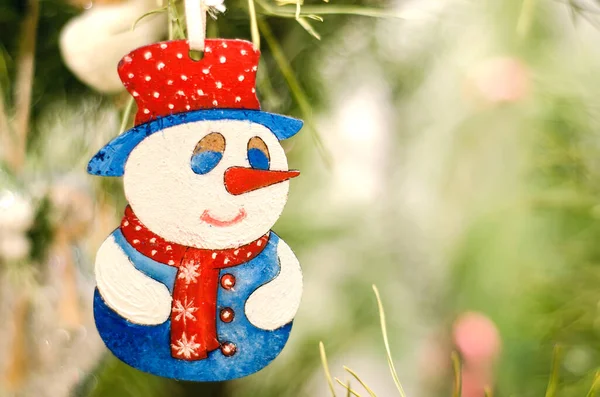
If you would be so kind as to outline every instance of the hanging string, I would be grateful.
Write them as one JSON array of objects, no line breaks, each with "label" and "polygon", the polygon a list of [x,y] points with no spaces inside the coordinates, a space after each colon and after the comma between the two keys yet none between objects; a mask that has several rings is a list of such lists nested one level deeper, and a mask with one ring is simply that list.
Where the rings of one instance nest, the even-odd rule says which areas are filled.
[{"label": "hanging string", "polygon": [[197,51],[203,53],[205,48],[206,26],[206,15],[207,9],[202,0],[185,0],[185,13],[189,46],[191,51]]},{"label": "hanging string", "polygon": [[206,35],[207,21],[207,14],[216,19],[218,13],[225,12],[226,8],[224,5],[223,0],[185,0],[185,10],[187,29],[187,34],[190,50],[202,53],[204,52]]}]

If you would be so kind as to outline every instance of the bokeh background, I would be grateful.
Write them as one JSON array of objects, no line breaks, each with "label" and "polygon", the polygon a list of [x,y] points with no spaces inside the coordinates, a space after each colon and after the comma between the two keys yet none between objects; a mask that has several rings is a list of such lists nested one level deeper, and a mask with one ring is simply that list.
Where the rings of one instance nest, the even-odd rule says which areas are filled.
[{"label": "bokeh background", "polygon": [[[96,333],[91,312],[94,254],[101,241],[117,226],[125,204],[119,179],[91,177],[84,172],[88,160],[103,144],[119,133],[128,99],[117,78],[116,63],[128,50],[168,37],[170,23],[166,13],[154,13],[130,28],[141,15],[161,7],[155,0],[0,0],[0,396],[180,397],[191,396],[291,397],[331,395],[320,362],[318,343],[323,340],[333,376],[350,382],[360,395],[369,395],[342,367],[348,365],[380,396],[399,396],[388,370],[372,283],[378,286],[386,312],[390,344],[399,376],[408,396],[451,396],[453,385],[452,351],[457,351],[462,361],[462,396],[483,396],[486,387],[497,396],[587,396],[600,362],[600,6],[596,0],[343,0],[306,4],[304,11],[324,16],[324,22],[310,21],[322,38],[318,40],[293,19],[294,5],[256,0],[263,40],[257,90],[264,109],[306,119],[305,130],[285,144],[291,167],[302,169],[302,177],[292,182],[288,206],[274,229],[294,249],[303,267],[306,288],[289,345],[272,365],[252,377],[220,384],[195,384],[161,379],[127,367],[108,353]],[[251,38],[246,0],[226,0],[227,12],[208,24],[209,37]],[[338,385],[335,394],[345,396],[347,391]]]}]

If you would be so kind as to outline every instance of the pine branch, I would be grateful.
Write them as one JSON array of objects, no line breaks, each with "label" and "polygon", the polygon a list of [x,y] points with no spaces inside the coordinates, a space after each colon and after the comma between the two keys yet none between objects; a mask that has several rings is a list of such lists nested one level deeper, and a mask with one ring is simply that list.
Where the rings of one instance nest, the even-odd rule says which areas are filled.
[{"label": "pine branch", "polygon": [[4,149],[4,154],[9,157],[9,149],[12,145],[11,144],[13,138],[13,134],[11,128],[8,118],[8,115],[4,99],[3,90],[0,85],[0,147]]},{"label": "pine branch", "polygon": [[522,39],[526,36],[530,30],[534,15],[535,7],[535,0],[523,0],[521,11],[519,17],[517,24],[517,33]]},{"label": "pine branch", "polygon": [[16,301],[13,312],[12,324],[14,329],[13,336],[10,346],[10,350],[8,356],[8,364],[3,375],[0,379],[5,384],[9,391],[20,391],[29,371],[27,349],[27,319],[30,309],[30,298],[27,292],[22,292]]},{"label": "pine branch", "polygon": [[322,142],[321,138],[317,130],[312,121],[311,111],[311,107],[307,97],[291,67],[279,43],[276,39],[269,25],[261,19],[258,19],[258,27],[271,51],[273,57],[287,83],[292,95],[296,101],[308,126],[312,132],[312,136],[319,152],[327,165],[330,166],[330,156]]},{"label": "pine branch", "polygon": [[350,15],[377,18],[405,19],[405,14],[401,12],[390,12],[389,10],[351,5],[323,5],[303,6],[300,13],[297,12],[296,6],[290,6],[284,5],[278,6],[274,6],[263,0],[256,0],[256,3],[260,5],[267,15],[288,18],[307,17],[327,15]]},{"label": "pine branch", "polygon": [[27,138],[29,130],[29,122],[31,110],[31,99],[34,77],[34,63],[36,39],[37,28],[39,16],[39,0],[28,0],[28,11],[22,26],[21,43],[19,54],[17,61],[17,73],[15,87],[15,111],[14,126],[15,136],[13,142],[11,153],[11,165],[14,171],[19,171],[22,167],[25,161],[27,146]]}]

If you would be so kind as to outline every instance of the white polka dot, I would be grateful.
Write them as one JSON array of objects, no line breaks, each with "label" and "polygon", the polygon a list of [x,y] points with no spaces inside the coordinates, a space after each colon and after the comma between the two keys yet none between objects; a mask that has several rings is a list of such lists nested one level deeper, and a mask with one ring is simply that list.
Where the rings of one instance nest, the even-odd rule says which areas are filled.
[{"label": "white polka dot", "polygon": [[238,249],[234,251],[234,255],[236,255],[236,257],[239,253],[239,249]]},{"label": "white polka dot", "polygon": [[252,257],[252,252],[248,252],[247,255],[248,259],[251,255]]},{"label": "white polka dot", "polygon": [[140,241],[137,239],[135,239],[131,242],[133,242],[133,244],[139,244]]},{"label": "white polka dot", "polygon": [[146,81],[150,81],[151,80],[151,76],[149,75],[148,74],[145,78]]},{"label": "white polka dot", "polygon": [[186,105],[186,110],[190,110],[191,109],[190,105]]},{"label": "white polka dot", "polygon": [[172,260],[169,260],[168,263],[169,265],[173,265],[176,263]]},{"label": "white polka dot", "polygon": [[216,87],[220,89],[221,87],[222,89],[222,82],[218,81],[216,83]]},{"label": "white polka dot", "polygon": [[160,45],[161,50],[162,49],[166,49],[167,48],[167,44],[163,43]]},{"label": "white polka dot", "polygon": [[216,251],[215,253],[214,251],[212,254],[212,259],[216,259],[217,255]]},{"label": "white polka dot", "polygon": [[152,243],[156,243],[156,238],[152,237],[154,238],[152,238],[149,240],[151,244]]},{"label": "white polka dot", "polygon": [[226,43],[224,42],[223,41],[222,46],[223,48],[227,48],[228,47]]},{"label": "white polka dot", "polygon": [[153,256],[159,251],[156,250],[152,250],[151,253],[152,257]]},{"label": "white polka dot", "polygon": [[255,93],[256,92],[255,88],[252,88],[251,91],[253,93]]},{"label": "white polka dot", "polygon": [[133,91],[132,94],[134,97],[138,97],[139,95],[140,94],[136,91]]},{"label": "white polka dot", "polygon": [[226,62],[226,58],[225,56],[221,56],[220,59],[220,63],[224,63]]},{"label": "white polka dot", "polygon": [[218,106],[218,104],[217,100],[213,100],[212,104],[215,106]]},{"label": "white polka dot", "polygon": [[168,108],[170,109],[174,109],[174,105],[172,104],[168,104]]},{"label": "white polka dot", "polygon": [[183,57],[182,53],[177,53],[177,58],[181,59]]},{"label": "white polka dot", "polygon": [[242,81],[246,78],[242,75],[240,75],[239,77],[238,75],[238,80],[241,81]]},{"label": "white polka dot", "polygon": [[140,231],[142,229],[141,226],[137,225],[139,226],[136,226],[135,229],[136,231]]},{"label": "white polka dot", "polygon": [[172,250],[172,246],[171,245],[167,245],[166,248],[167,252],[168,251]]},{"label": "white polka dot", "polygon": [[144,113],[147,114],[151,113],[150,112],[149,109],[144,109]]},{"label": "white polka dot", "polygon": [[173,84],[173,80],[168,80],[167,83],[168,85],[172,85]]},{"label": "white polka dot", "polygon": [[126,227],[129,226],[129,222],[128,221],[124,221],[123,225]]},{"label": "white polka dot", "polygon": [[224,262],[222,263],[226,264],[230,262],[229,258],[225,258]]},{"label": "white polka dot", "polygon": [[160,70],[164,68],[165,66],[166,65],[162,62],[159,62],[157,65],[157,69]]},{"label": "white polka dot", "polygon": [[205,51],[206,53],[210,53],[211,52],[211,48],[207,46],[206,48],[205,46]]},{"label": "white polka dot", "polygon": [[181,79],[185,81],[188,79],[186,75],[181,75]]},{"label": "white polka dot", "polygon": [[160,94],[159,92],[154,92],[153,95],[155,98],[159,98]]},{"label": "white polka dot", "polygon": [[201,95],[202,96],[206,94],[202,91],[204,90],[198,89],[200,90],[197,90],[198,95]]},{"label": "white polka dot", "polygon": [[145,59],[147,60],[151,58],[152,57],[152,53],[149,51],[147,51],[144,55]]},{"label": "white polka dot", "polygon": [[185,96],[185,94],[183,90],[179,90],[178,89],[177,94],[181,96]]},{"label": "white polka dot", "polygon": [[134,76],[134,74],[133,73],[129,73],[128,76],[129,78],[133,78]]},{"label": "white polka dot", "polygon": [[204,74],[209,74],[210,72],[211,71],[207,68],[205,68],[202,70]]},{"label": "white polka dot", "polygon": [[262,240],[258,240],[257,245],[258,246],[260,247],[262,244]]},{"label": "white polka dot", "polygon": [[253,72],[254,71],[257,71],[257,66],[256,65],[252,67]]},{"label": "white polka dot", "polygon": [[247,55],[247,51],[246,50],[242,50],[240,51],[241,55]]},{"label": "white polka dot", "polygon": [[125,56],[123,59],[124,61],[128,63],[132,62],[132,58],[129,56]]},{"label": "white polka dot", "polygon": [[241,102],[241,97],[237,96],[236,98],[235,96],[235,101],[236,103]]}]

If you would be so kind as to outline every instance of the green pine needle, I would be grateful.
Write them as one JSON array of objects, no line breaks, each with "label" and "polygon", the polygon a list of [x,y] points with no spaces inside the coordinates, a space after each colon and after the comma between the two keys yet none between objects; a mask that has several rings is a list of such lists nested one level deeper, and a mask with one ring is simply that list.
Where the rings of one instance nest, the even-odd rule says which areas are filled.
[{"label": "green pine needle", "polygon": [[248,7],[250,19],[251,34],[253,45],[256,50],[260,50],[260,32],[258,26],[257,17],[254,0],[248,0]]},{"label": "green pine needle", "polygon": [[309,34],[318,40],[321,40],[321,37],[312,26],[305,18],[300,17],[296,19],[300,26],[304,28]]},{"label": "green pine needle", "polygon": [[136,27],[139,22],[145,18],[152,15],[163,13],[168,11],[168,6],[165,6],[158,9],[150,10],[152,11],[147,12],[135,20],[133,24],[132,25],[131,30],[135,30]]},{"label": "green pine needle", "polygon": [[311,111],[311,107],[308,99],[289,63],[279,43],[274,36],[269,25],[261,19],[258,19],[258,27],[271,51],[273,57],[283,76],[287,83],[291,93],[299,107],[305,120],[307,125],[312,133],[312,137],[318,150],[326,164],[330,167],[330,156],[324,145],[318,132],[312,121]]},{"label": "green pine needle", "polygon": [[[170,39],[185,39],[186,37],[184,25],[178,11],[177,5],[175,0],[168,0],[169,20],[170,35]],[[177,27],[177,33],[175,33],[173,27]]]},{"label": "green pine needle", "polygon": [[320,341],[319,344],[320,355],[326,378],[327,379],[330,390],[332,397],[336,397],[334,386],[329,368],[328,364],[325,350],[324,345],[322,341]]},{"label": "green pine needle", "polygon": [[341,381],[340,379],[336,378],[335,377],[336,382],[343,386],[347,391],[347,396],[353,395],[357,397],[361,397],[361,395],[359,394],[354,390],[350,387],[350,382],[347,383],[347,384]]},{"label": "green pine needle", "polygon": [[376,395],[372,389],[352,370],[346,366],[343,366],[344,370],[345,370],[351,374],[363,387],[369,394],[372,397],[376,397]]},{"label": "green pine needle", "polygon": [[462,392],[462,367],[461,363],[460,358],[457,352],[452,352],[451,357],[454,373],[454,382],[453,397],[460,397]]},{"label": "green pine needle", "polygon": [[530,29],[535,13],[535,0],[523,0],[521,11],[519,17],[517,24],[517,34],[523,39],[528,33]]},{"label": "green pine needle", "polygon": [[559,378],[560,362],[562,355],[562,347],[559,345],[555,345],[553,353],[552,366],[551,373],[547,389],[544,397],[555,397],[558,386]]},{"label": "green pine needle", "polygon": [[402,387],[397,374],[392,358],[388,340],[386,323],[384,310],[383,307],[379,292],[376,286],[372,284],[372,287],[376,296],[379,311],[382,334],[387,356],[387,359],[391,374],[395,384],[401,396],[402,397],[406,397],[405,393]]},{"label": "green pine needle", "polygon": [[128,101],[125,109],[123,115],[120,128],[119,135],[123,133],[127,128],[128,127],[132,112],[135,102],[133,97],[130,97]]},{"label": "green pine needle", "polygon": [[600,371],[598,371],[595,376],[591,387],[589,393],[588,391],[587,397],[593,397],[597,394],[596,393],[600,387]]}]

